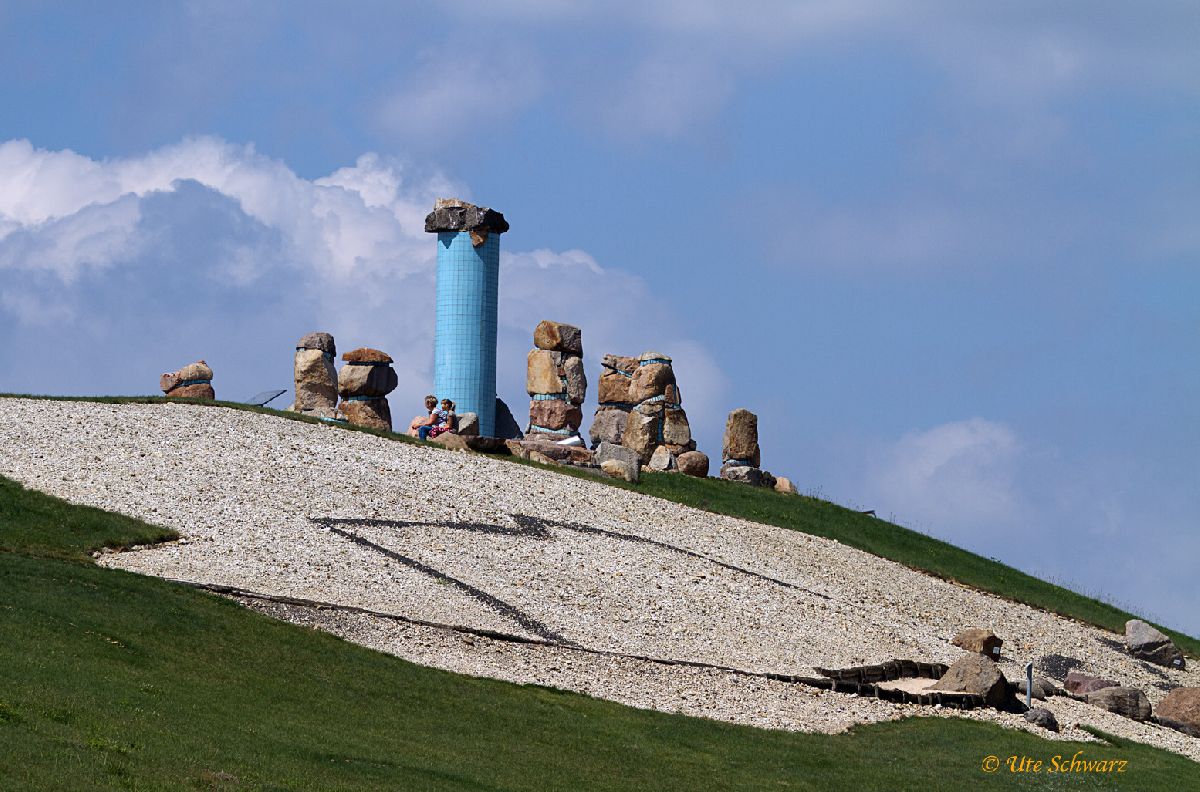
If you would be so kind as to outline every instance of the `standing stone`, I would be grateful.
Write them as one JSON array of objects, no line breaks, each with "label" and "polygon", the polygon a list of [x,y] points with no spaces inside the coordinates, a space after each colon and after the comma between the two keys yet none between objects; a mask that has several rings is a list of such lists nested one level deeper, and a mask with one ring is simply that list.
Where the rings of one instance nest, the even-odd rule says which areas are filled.
[{"label": "standing stone", "polygon": [[368,348],[359,348],[343,354],[342,359],[346,362],[338,376],[338,390],[342,400],[338,407],[339,412],[352,424],[369,428],[390,431],[392,426],[390,408],[386,395],[396,388],[398,381],[396,373],[391,366],[392,358],[379,350]]},{"label": "standing stone", "polygon": [[634,451],[638,456],[640,464],[647,464],[650,460],[658,443],[657,433],[659,425],[659,419],[653,415],[647,415],[639,411],[634,411],[629,414],[621,441],[622,445]]},{"label": "standing stone", "polygon": [[688,446],[692,440],[690,426],[685,412],[681,409],[667,407],[664,411],[663,438],[664,443],[673,445]]},{"label": "standing stone", "polygon": [[737,461],[756,468],[761,467],[760,452],[758,437],[758,420],[755,414],[742,408],[737,408],[728,415],[723,441],[723,463],[727,464],[731,461]]},{"label": "standing stone", "polygon": [[579,431],[582,421],[582,413],[579,405],[585,400],[587,383],[582,360],[582,333],[577,327],[547,320],[539,323],[534,332],[534,348],[527,355],[527,392],[531,398],[529,410],[530,419],[525,434],[527,440],[541,442],[582,441]]},{"label": "standing stone", "polygon": [[191,398],[207,400],[215,400],[215,392],[212,386],[213,371],[203,359],[170,373],[165,373],[160,376],[160,388],[168,398]]},{"label": "standing stone", "polygon": [[338,378],[334,363],[336,348],[333,336],[322,332],[307,333],[297,342],[294,361],[294,385],[295,399],[289,410],[316,417],[333,419],[336,415],[338,396]]}]

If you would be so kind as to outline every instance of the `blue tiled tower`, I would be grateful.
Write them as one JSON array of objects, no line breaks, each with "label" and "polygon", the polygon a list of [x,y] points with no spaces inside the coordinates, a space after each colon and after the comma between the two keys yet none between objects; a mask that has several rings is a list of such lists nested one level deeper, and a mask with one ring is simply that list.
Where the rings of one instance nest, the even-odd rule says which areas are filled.
[{"label": "blue tiled tower", "polygon": [[437,234],[436,328],[434,358],[434,392],[438,399],[447,398],[455,402],[458,413],[473,412],[478,415],[480,435],[493,436],[495,432],[497,317],[498,305],[499,235],[510,228],[501,213],[453,199],[440,199],[425,220],[425,231]]}]

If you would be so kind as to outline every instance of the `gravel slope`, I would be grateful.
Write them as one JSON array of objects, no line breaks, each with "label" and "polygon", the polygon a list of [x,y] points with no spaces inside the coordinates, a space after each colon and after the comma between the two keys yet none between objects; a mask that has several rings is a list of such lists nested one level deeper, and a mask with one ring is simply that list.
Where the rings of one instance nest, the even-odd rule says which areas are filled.
[{"label": "gravel slope", "polygon": [[[963,626],[990,627],[1006,640],[1002,669],[1010,679],[1019,678],[1024,662],[1053,652],[1083,660],[1083,669],[1141,687],[1156,704],[1171,685],[1200,685],[1198,671],[1167,671],[1133,660],[1112,645],[1119,636],[951,584],[825,539],[699,511],[603,485],[514,464],[234,410],[188,405],[116,405],[0,398],[0,473],[44,492],[175,528],[185,538],[165,546],[102,556],[101,563],[148,574],[353,606],[432,622],[553,640],[604,651],[769,672],[811,675],[815,666],[842,667],[903,658],[951,663],[962,654],[948,639]],[[253,606],[422,663],[467,673],[556,686],[631,704],[777,728],[838,731],[857,723],[934,712],[934,708],[896,705],[722,672],[480,639],[468,644],[460,633],[349,614],[253,602]],[[1135,724],[1089,707],[1056,700],[1050,703],[1064,723],[1084,723],[1200,758],[1200,741],[1155,726]],[[976,711],[971,716],[1025,728],[1019,717]]]}]

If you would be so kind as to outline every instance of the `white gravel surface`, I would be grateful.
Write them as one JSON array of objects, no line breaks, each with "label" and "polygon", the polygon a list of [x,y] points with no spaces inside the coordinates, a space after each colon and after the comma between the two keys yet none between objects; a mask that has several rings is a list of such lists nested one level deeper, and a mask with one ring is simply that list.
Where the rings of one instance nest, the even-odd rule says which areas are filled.
[{"label": "white gravel surface", "polygon": [[[1156,705],[1170,685],[1200,686],[1200,672],[1159,669],[1134,660],[1119,650],[1119,636],[952,584],[825,539],[700,511],[593,482],[497,460],[222,408],[187,405],[111,405],[0,398],[0,473],[31,487],[77,502],[131,515],[178,530],[184,539],[164,546],[101,556],[102,564],[161,576],[365,608],[422,620],[535,637],[548,636],[596,650],[809,676],[815,667],[847,667],[899,658],[950,663],[963,654],[948,639],[965,626],[989,627],[1006,640],[1000,665],[1008,679],[1018,679],[1025,661],[1053,653],[1083,660],[1082,669],[1142,688]],[[776,728],[839,731],[851,724],[948,710],[896,705],[738,675],[475,638],[471,645],[458,633],[321,610],[324,629],[418,662],[471,674],[552,685],[630,704]],[[1086,705],[1052,699],[1057,716],[1183,753],[1200,762],[1200,741],[1156,726],[1133,723]],[[976,710],[965,715],[1026,729],[1020,717]],[[298,621],[314,618],[303,608],[276,608],[278,615]]]}]

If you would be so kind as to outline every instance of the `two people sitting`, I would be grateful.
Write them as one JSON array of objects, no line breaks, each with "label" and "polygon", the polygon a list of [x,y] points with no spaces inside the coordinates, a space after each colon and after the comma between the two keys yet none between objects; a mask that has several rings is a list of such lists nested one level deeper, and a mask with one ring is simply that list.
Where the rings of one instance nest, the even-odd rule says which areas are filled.
[{"label": "two people sitting", "polygon": [[414,417],[406,434],[424,440],[435,438],[442,433],[455,431],[457,419],[455,412],[455,405],[450,399],[442,399],[440,406],[435,396],[427,395],[424,401],[428,415]]}]

